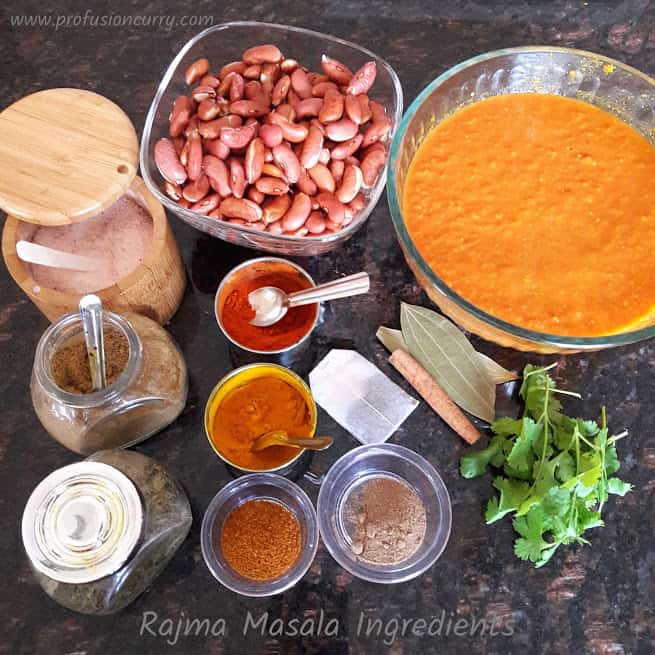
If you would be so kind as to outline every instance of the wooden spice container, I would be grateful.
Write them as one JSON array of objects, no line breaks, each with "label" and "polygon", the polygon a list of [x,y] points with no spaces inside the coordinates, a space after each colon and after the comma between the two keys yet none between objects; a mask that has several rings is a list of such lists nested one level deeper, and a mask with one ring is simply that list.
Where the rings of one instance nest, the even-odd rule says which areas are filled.
[{"label": "wooden spice container", "polygon": [[126,195],[147,210],[152,219],[152,239],[139,264],[132,272],[105,288],[93,290],[102,300],[107,309],[140,313],[162,324],[169,322],[181,302],[186,282],[184,266],[174,237],[162,206],[136,174],[138,162],[138,139],[134,128],[126,114],[114,103],[100,95],[79,89],[49,89],[23,98],[0,113],[0,164],[4,172],[0,178],[0,207],[8,214],[2,236],[2,254],[10,274],[31,300],[51,321],[66,313],[76,310],[82,293],[68,293],[45,287],[33,278],[30,267],[17,256],[16,245],[25,222],[40,226],[63,226],[86,220],[98,215]]}]

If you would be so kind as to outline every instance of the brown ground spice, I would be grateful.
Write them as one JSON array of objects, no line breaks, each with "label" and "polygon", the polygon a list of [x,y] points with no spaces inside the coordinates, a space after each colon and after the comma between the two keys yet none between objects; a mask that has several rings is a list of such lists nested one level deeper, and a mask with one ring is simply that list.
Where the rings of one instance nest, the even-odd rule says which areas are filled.
[{"label": "brown ground spice", "polygon": [[349,528],[352,550],[359,559],[375,564],[398,564],[410,558],[418,550],[425,536],[427,523],[425,506],[416,493],[407,484],[390,478],[382,477],[366,481],[353,491],[348,501],[345,514],[346,524]]},{"label": "brown ground spice", "polygon": [[[69,344],[64,346],[55,352],[51,361],[51,374],[57,386],[67,392],[75,394],[86,394],[93,391],[85,340],[81,337],[75,337]],[[127,339],[116,330],[104,330],[104,342],[107,384],[112,384],[120,375],[126,367],[129,357],[129,345]]]},{"label": "brown ground spice", "polygon": [[240,505],[230,512],[225,521],[220,538],[220,547],[225,558],[232,568],[244,577],[256,580],[270,580],[278,578],[288,571],[299,557],[301,545],[301,532],[299,522],[291,512],[278,503],[265,500],[251,500]]}]

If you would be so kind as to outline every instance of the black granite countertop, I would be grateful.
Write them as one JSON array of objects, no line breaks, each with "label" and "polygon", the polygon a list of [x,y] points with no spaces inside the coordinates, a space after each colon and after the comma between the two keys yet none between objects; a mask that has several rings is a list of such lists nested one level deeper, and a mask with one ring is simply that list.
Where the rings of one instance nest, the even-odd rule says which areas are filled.
[{"label": "black granite countertop", "polygon": [[[514,557],[509,521],[485,527],[481,511],[490,491],[490,480],[463,481],[456,470],[464,445],[423,403],[391,439],[426,456],[442,474],[453,499],[453,530],[447,550],[434,567],[416,580],[395,586],[378,586],[351,578],[321,546],[312,569],[296,587],[273,599],[252,600],[237,596],[215,582],[202,561],[199,539],[200,523],[209,500],[230,477],[205,440],[202,427],[203,404],[216,381],[231,368],[227,348],[215,325],[212,302],[220,278],[231,266],[256,254],[210,238],[170,217],[190,276],[186,296],[169,329],[184,350],[190,372],[190,392],[187,410],[170,428],[137,447],[175,472],[187,490],[195,516],[191,534],[156,583],[126,610],[112,617],[90,618],[69,612],[48,599],[33,579],[21,545],[19,523],[23,507],[34,486],[52,470],[79,459],[45,434],[32,409],[28,386],[35,345],[48,323],[1,268],[0,274],[1,414],[0,654],[105,655],[181,653],[389,654],[556,653],[616,655],[655,653],[655,448],[651,412],[655,411],[655,346],[652,341],[605,352],[557,358],[528,356],[475,339],[476,346],[508,367],[519,369],[528,361],[558,361],[555,376],[563,386],[584,391],[583,401],[570,400],[570,412],[590,416],[606,403],[612,427],[631,431],[621,444],[622,476],[635,485],[634,493],[609,503],[606,527],[592,535],[593,547],[563,548],[546,567],[537,571]],[[593,49],[655,74],[655,6],[647,1],[541,1],[475,2],[467,0],[382,2],[273,0],[250,2],[94,2],[90,16],[163,16],[161,23],[148,26],[75,27],[73,17],[88,10],[84,3],[5,1],[0,10],[0,108],[35,90],[71,85],[103,93],[124,108],[140,131],[158,81],[174,55],[199,29],[197,17],[210,16],[213,22],[252,19],[304,26],[355,41],[384,56],[400,75],[407,105],[432,78],[467,57],[502,47],[541,43]],[[374,335],[377,325],[396,325],[400,300],[428,304],[406,266],[396,242],[385,200],[381,200],[366,226],[339,251],[303,262],[318,280],[367,269],[373,278],[372,296],[330,304],[313,345],[316,358],[334,346],[356,348],[398,381]],[[324,631],[329,619],[338,619],[338,636],[276,637],[277,620],[314,617],[317,631],[322,612]],[[320,431],[336,435],[338,445],[319,459],[324,467],[356,443],[322,412]],[[411,621],[401,637],[402,620],[433,619],[433,636],[413,636]],[[209,619],[215,634],[186,634],[185,621]],[[269,632],[243,629],[249,613],[256,621],[267,611]],[[484,619],[487,629],[470,636],[471,625]],[[32,26],[16,24],[18,16],[32,16]],[[515,401],[501,399],[505,410]],[[317,490],[304,484],[315,500]]]}]

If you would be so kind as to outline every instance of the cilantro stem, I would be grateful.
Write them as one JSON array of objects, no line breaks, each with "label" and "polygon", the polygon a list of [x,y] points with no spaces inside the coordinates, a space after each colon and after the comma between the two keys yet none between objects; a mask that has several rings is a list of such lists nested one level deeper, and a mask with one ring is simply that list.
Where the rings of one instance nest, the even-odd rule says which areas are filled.
[{"label": "cilantro stem", "polygon": [[[549,390],[554,393],[557,393],[575,397],[581,399],[582,395],[580,393],[571,391],[554,388],[553,388]],[[534,387],[534,389],[542,390],[546,390],[546,388],[544,387]]]},{"label": "cilantro stem", "polygon": [[628,436],[628,430],[625,430],[617,435],[613,436],[608,439],[608,443],[614,443],[619,440]]}]

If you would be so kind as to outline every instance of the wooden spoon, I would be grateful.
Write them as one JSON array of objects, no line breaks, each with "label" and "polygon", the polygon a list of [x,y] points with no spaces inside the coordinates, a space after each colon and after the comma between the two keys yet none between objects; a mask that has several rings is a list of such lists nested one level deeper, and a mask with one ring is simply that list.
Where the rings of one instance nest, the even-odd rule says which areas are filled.
[{"label": "wooden spoon", "polygon": [[321,436],[313,438],[307,438],[289,437],[285,431],[271,431],[260,436],[254,441],[251,447],[251,452],[257,452],[272,446],[285,446],[313,450],[323,450],[329,448],[333,442],[333,437]]}]

